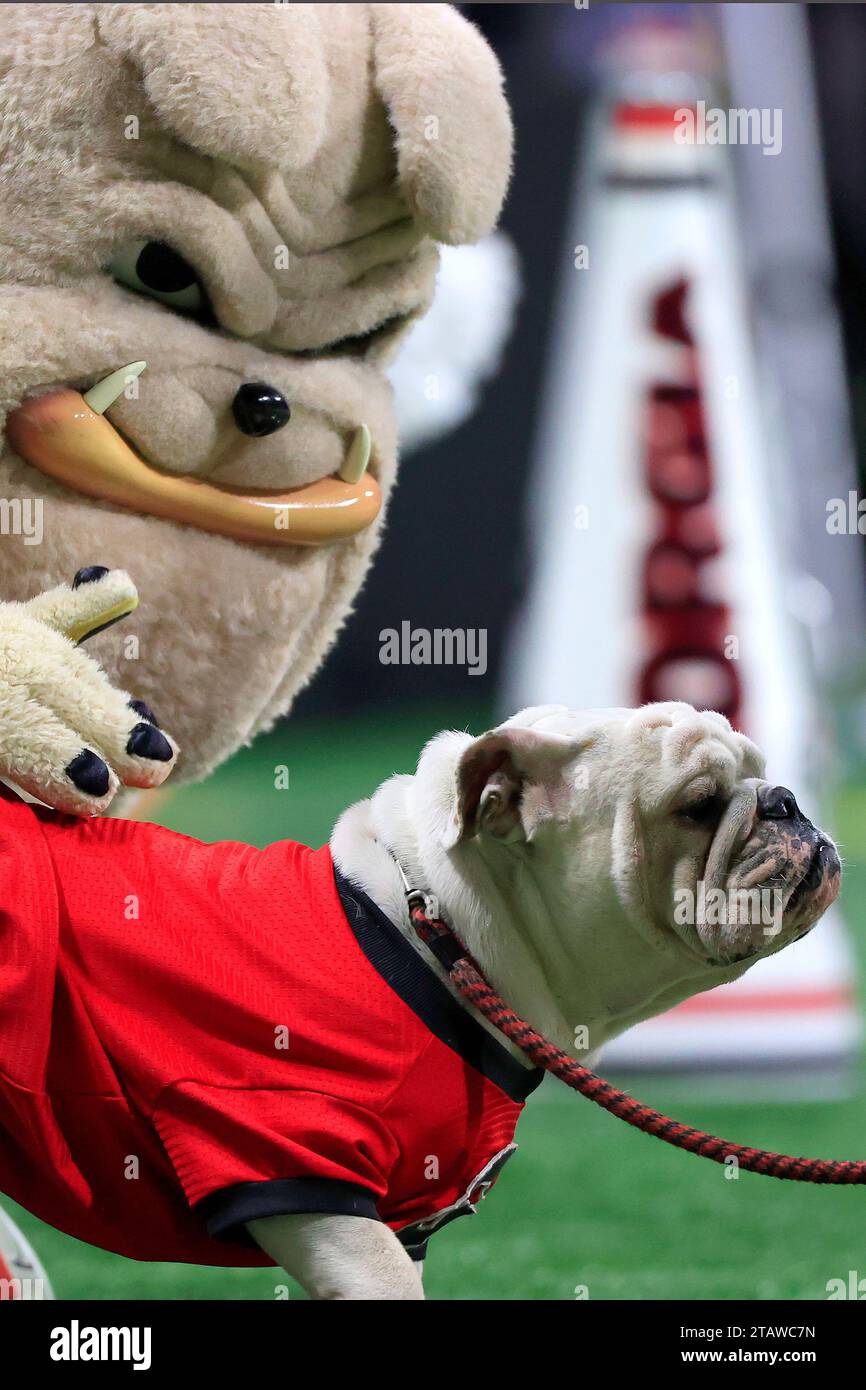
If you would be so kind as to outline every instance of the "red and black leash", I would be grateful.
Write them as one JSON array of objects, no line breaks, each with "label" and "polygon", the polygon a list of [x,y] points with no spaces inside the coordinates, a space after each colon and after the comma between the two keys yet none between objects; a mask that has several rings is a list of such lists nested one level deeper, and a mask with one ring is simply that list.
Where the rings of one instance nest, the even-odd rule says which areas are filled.
[{"label": "red and black leash", "polygon": [[741,1168],[780,1179],[827,1184],[866,1184],[866,1161],[837,1161],[786,1155],[733,1143],[698,1129],[684,1125],[629,1096],[563,1052],[515,1014],[487,982],[474,961],[444,921],[426,913],[423,894],[416,889],[407,894],[411,919],[421,940],[434,953],[463,997],[519,1048],[534,1065],[548,1071],[576,1091],[630,1125],[669,1144],[722,1164],[733,1157]]}]

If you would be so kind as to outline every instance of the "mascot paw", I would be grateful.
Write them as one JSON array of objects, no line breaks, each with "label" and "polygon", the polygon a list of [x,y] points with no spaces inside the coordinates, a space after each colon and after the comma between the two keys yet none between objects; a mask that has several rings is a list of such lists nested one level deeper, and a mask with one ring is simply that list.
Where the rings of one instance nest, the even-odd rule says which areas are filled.
[{"label": "mascot paw", "polygon": [[159,726],[147,706],[112,686],[101,668],[78,644],[132,612],[139,602],[135,586],[124,571],[92,566],[78,571],[71,587],[63,584],[28,601],[0,603],[0,777],[57,810],[82,815],[97,815],[107,808],[120,786],[151,789],[164,781],[173,768],[179,748]]}]

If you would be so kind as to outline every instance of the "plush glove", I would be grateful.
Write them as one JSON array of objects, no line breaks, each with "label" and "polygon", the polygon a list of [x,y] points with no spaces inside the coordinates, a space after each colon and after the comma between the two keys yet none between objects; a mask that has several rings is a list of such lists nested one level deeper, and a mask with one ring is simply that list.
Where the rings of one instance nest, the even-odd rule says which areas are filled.
[{"label": "plush glove", "polygon": [[126,572],[94,566],[78,571],[71,587],[62,584],[26,602],[0,602],[0,778],[58,810],[80,815],[97,815],[108,807],[120,786],[150,788],[160,785],[170,773],[179,750],[173,740],[159,728],[153,713],[141,702],[112,686],[101,668],[78,644],[132,612],[138,602],[137,590]]}]

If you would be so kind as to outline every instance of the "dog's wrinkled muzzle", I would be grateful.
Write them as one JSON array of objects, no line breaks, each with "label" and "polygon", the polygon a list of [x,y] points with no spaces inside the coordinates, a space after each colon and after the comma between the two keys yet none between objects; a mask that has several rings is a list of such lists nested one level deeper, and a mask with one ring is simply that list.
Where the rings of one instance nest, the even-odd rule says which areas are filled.
[{"label": "dog's wrinkled muzzle", "polygon": [[757,893],[760,909],[745,920],[730,913],[723,927],[700,919],[696,926],[704,944],[719,960],[729,963],[749,958],[806,934],[839,894],[841,866],[834,844],[803,815],[789,790],[752,778],[739,786],[728,804],[710,848],[705,869],[705,892],[722,890],[732,902],[749,901],[749,896]]},{"label": "dog's wrinkled muzzle", "polygon": [[753,823],[757,807],[757,793],[761,783],[759,779],[747,779],[738,786],[723,815],[709,850],[704,875],[706,889],[720,889],[725,887],[732,857],[737,847],[743,843]]}]

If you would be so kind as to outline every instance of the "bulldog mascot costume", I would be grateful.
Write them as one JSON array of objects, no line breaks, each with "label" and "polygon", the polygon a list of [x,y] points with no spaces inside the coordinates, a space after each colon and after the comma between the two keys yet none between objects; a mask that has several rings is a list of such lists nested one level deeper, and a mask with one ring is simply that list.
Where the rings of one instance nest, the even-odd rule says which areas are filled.
[{"label": "bulldog mascot costume", "polygon": [[[176,763],[180,777],[201,778],[281,715],[318,667],[351,607],[377,543],[396,467],[396,442],[384,365],[433,295],[438,243],[475,242],[496,222],[509,176],[512,130],[497,62],[477,31],[446,4],[2,4],[0,15],[0,776],[57,809],[88,815],[105,811],[119,785],[155,786]],[[134,571],[143,606],[120,628],[77,646],[137,606],[126,568]]]}]

